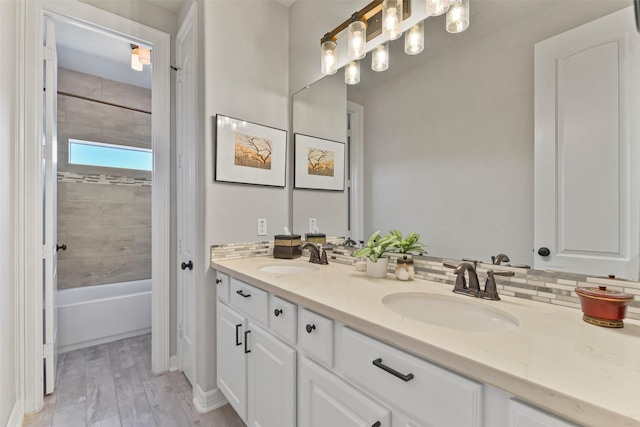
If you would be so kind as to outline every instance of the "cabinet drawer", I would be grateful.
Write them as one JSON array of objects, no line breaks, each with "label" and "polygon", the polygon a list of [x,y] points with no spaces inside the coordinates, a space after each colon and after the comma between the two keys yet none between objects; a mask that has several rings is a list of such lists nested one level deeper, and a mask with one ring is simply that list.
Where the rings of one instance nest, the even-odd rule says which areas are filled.
[{"label": "cabinet drawer", "polygon": [[264,325],[268,325],[268,293],[231,277],[230,288],[230,304],[245,314]]},{"label": "cabinet drawer", "polygon": [[269,323],[271,330],[283,339],[290,344],[295,345],[296,341],[296,331],[297,309],[296,305],[291,303],[276,296],[272,295],[270,296],[269,319]]},{"label": "cabinet drawer", "polygon": [[511,399],[509,403],[509,426],[514,427],[577,427],[576,425],[546,412],[535,408],[516,400]]},{"label": "cabinet drawer", "polygon": [[298,334],[298,339],[300,347],[305,353],[315,360],[329,367],[333,366],[333,321],[306,309],[299,309]]},{"label": "cabinet drawer", "polygon": [[482,426],[482,385],[476,382],[403,352],[395,348],[347,328],[343,328],[340,355],[345,376],[355,384],[379,396],[400,409],[429,425],[436,426]]},{"label": "cabinet drawer", "polygon": [[217,295],[218,299],[225,302],[229,303],[229,294],[230,278],[226,273],[216,272],[216,283]]}]

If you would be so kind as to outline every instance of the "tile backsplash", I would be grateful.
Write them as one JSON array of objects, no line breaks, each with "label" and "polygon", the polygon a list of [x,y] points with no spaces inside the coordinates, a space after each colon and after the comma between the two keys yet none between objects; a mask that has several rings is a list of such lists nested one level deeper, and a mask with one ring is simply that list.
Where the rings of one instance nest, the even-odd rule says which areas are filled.
[{"label": "tile backsplash", "polygon": [[[609,289],[634,295],[636,299],[628,306],[627,317],[640,320],[640,282],[587,276],[586,275],[493,265],[481,263],[477,265],[477,271],[482,287],[488,269],[512,271],[516,274],[511,277],[496,277],[496,283],[500,294],[537,301],[543,303],[559,305],[581,310],[579,299],[575,291],[576,287],[605,285]],[[427,280],[454,285],[456,277],[452,270],[443,266],[444,263],[458,264],[460,260],[413,255],[415,278],[419,280]],[[257,256],[272,256],[273,242],[254,242],[240,244],[218,245],[211,247],[211,261]],[[339,246],[327,247],[329,261],[352,266],[356,261],[351,255],[353,249]],[[389,273],[394,273],[395,264],[398,254],[390,254]],[[327,240],[336,244],[340,243],[340,238],[328,238]],[[302,256],[308,256],[305,251]]]}]

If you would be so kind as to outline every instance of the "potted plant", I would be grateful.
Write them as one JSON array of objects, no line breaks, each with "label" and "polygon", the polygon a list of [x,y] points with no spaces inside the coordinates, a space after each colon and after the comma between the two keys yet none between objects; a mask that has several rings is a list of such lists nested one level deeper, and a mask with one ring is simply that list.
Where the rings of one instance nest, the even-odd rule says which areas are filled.
[{"label": "potted plant", "polygon": [[425,244],[419,241],[420,237],[418,233],[413,232],[409,234],[403,239],[402,233],[397,230],[391,230],[390,234],[396,239],[393,245],[395,252],[402,254],[402,256],[397,259],[395,272],[397,280],[412,280],[414,277],[414,270],[413,261],[409,254],[411,253],[426,254],[424,248]]},{"label": "potted plant", "polygon": [[387,234],[381,237],[381,231],[377,231],[371,235],[364,247],[353,253],[354,257],[367,256],[367,274],[369,277],[380,278],[386,277],[387,271],[388,259],[389,258],[383,255],[391,250],[396,242],[396,237],[391,234]]}]

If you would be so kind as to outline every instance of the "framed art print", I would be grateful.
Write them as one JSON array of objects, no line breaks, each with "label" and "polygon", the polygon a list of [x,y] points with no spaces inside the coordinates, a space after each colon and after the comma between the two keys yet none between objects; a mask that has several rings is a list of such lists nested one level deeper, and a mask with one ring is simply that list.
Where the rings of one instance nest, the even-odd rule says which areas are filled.
[{"label": "framed art print", "polygon": [[343,143],[301,134],[294,134],[294,141],[295,154],[294,159],[294,188],[340,191],[344,191],[345,165],[345,144]]},{"label": "framed art print", "polygon": [[215,152],[215,181],[281,187],[285,187],[286,172],[286,143],[287,135],[286,131],[265,126],[221,115],[216,115]]}]

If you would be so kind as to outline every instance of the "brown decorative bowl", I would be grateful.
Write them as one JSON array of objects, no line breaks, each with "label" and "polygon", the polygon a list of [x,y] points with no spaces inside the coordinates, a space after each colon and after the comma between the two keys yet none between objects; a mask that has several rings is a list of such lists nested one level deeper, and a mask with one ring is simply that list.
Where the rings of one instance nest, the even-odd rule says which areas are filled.
[{"label": "brown decorative bowl", "polygon": [[583,320],[589,323],[600,326],[614,328],[623,328],[623,320],[626,315],[626,310],[628,305],[633,299],[632,295],[606,289],[606,285],[597,287],[582,287],[576,288],[576,292],[580,299],[583,313]]}]

